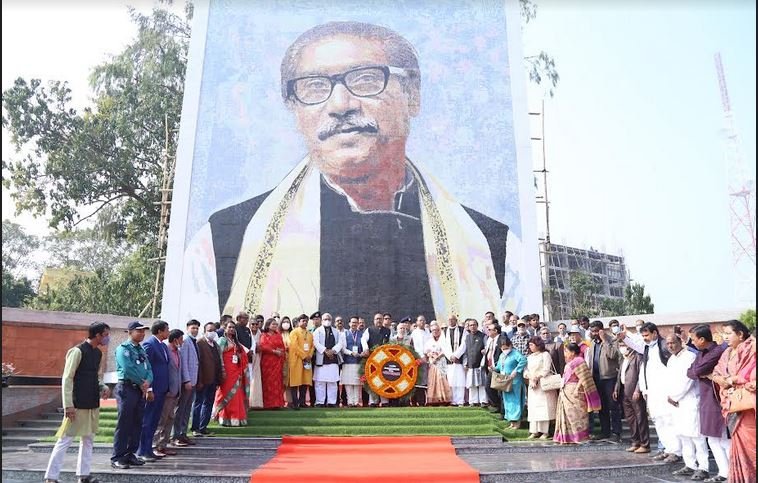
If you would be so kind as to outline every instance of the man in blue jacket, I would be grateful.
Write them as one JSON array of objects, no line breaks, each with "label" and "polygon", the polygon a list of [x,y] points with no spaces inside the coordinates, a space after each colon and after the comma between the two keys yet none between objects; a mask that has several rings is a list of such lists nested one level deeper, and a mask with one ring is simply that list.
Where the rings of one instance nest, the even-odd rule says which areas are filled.
[{"label": "man in blue jacket", "polygon": [[167,322],[159,320],[152,324],[151,331],[152,335],[146,340],[142,344],[153,371],[153,378],[152,385],[147,391],[153,393],[153,399],[148,398],[145,408],[139,447],[137,457],[147,462],[153,462],[166,455],[154,453],[152,444],[153,440],[160,418],[165,398],[169,388],[169,377],[168,372],[169,356],[167,347],[163,342],[169,336],[169,326]]}]

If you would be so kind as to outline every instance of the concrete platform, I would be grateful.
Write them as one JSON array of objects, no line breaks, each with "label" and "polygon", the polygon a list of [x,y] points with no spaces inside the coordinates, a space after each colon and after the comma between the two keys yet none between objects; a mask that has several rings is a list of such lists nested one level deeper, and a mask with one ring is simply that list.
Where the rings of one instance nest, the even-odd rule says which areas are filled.
[{"label": "concrete platform", "polygon": [[[481,481],[486,483],[503,482],[561,482],[579,478],[585,482],[623,481],[628,483],[689,481],[670,476],[671,472],[682,464],[670,465],[653,461],[648,455],[636,455],[620,451],[615,445],[591,444],[572,447],[538,445],[526,447],[504,443],[496,438],[454,438],[454,443],[461,458],[479,471]],[[92,474],[104,482],[131,483],[197,483],[211,481],[218,483],[248,483],[252,471],[272,458],[280,442],[279,438],[208,438],[197,438],[197,446],[176,449],[180,454],[127,470],[115,470],[110,467],[110,445],[97,444],[93,457]],[[39,443],[22,452],[3,453],[2,482],[42,481],[52,445],[48,443]],[[75,481],[76,449],[73,445],[65,461],[61,481]],[[473,454],[470,449],[477,447],[482,450]]]}]

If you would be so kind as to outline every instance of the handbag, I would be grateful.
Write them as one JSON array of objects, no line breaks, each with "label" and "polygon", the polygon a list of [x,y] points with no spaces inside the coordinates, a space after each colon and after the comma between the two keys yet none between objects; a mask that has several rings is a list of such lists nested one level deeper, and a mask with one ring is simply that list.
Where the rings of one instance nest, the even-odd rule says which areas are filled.
[{"label": "handbag", "polygon": [[742,387],[734,387],[729,393],[729,406],[728,413],[736,413],[742,411],[755,409],[756,405],[755,394]]},{"label": "handbag", "polygon": [[551,368],[552,372],[550,375],[540,378],[539,384],[542,391],[558,390],[561,388],[563,379],[561,375],[557,373],[551,357]]},{"label": "handbag", "polygon": [[492,372],[491,377],[490,388],[498,391],[507,392],[511,392],[514,377],[509,374],[503,374],[496,372]]}]

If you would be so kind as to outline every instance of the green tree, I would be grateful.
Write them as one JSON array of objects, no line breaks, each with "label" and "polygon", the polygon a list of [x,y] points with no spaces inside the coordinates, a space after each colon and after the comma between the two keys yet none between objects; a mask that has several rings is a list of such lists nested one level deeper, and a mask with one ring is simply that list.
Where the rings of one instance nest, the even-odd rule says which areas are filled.
[{"label": "green tree", "polygon": [[117,266],[112,270],[99,268],[90,276],[76,276],[67,286],[57,289],[43,288],[37,296],[29,302],[28,306],[35,309],[69,311],[92,313],[103,313],[130,316],[137,316],[152,297],[155,272],[155,264],[147,260],[155,256],[155,252],[148,247],[130,254]]},{"label": "green tree", "polygon": [[620,315],[654,314],[654,304],[652,303],[650,295],[645,295],[645,285],[635,282],[626,287],[624,295],[625,307],[625,313]]},{"label": "green tree", "polygon": [[569,285],[571,293],[571,318],[577,318],[583,316],[592,317],[598,315],[600,311],[598,306],[597,295],[599,289],[598,285],[589,274],[578,271],[571,271]]},{"label": "green tree", "polygon": [[27,276],[26,272],[36,268],[31,255],[39,246],[39,240],[36,236],[27,234],[19,224],[3,219],[2,224],[2,307],[20,307],[35,295],[32,282]]},{"label": "green tree", "polygon": [[35,293],[30,280],[25,277],[16,277],[10,272],[2,271],[2,307],[21,307],[34,297]]},{"label": "green tree", "polygon": [[[554,58],[544,51],[525,56],[525,58],[528,68],[528,72],[530,80],[538,85],[543,85],[543,81],[549,81],[549,85],[545,84],[544,86],[550,97],[553,97],[560,78],[556,68]],[[529,0],[520,0],[521,15],[526,25],[537,16],[537,5]]]},{"label": "green tree", "polygon": [[756,309],[749,309],[741,314],[740,319],[751,331],[754,331],[756,327]]},{"label": "green tree", "polygon": [[138,26],[137,38],[119,54],[93,69],[90,79],[94,94],[94,106],[85,108],[80,114],[71,105],[71,91],[65,82],[54,81],[44,84],[38,79],[17,79],[12,87],[3,92],[3,127],[9,130],[13,144],[24,154],[20,159],[3,160],[3,184],[10,188],[18,211],[29,211],[36,215],[50,214],[50,227],[70,229],[107,207],[115,211],[118,236],[139,244],[153,243],[157,236],[162,162],[167,135],[170,148],[175,147],[181,110],[192,9],[188,4],[185,19],[162,9],[154,9],[149,17],[130,9],[131,18]]}]

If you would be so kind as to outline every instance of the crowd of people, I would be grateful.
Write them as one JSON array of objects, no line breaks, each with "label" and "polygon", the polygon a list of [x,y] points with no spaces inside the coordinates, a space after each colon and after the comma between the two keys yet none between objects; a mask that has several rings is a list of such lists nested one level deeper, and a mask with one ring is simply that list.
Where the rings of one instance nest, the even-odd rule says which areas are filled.
[{"label": "crowd of people", "polygon": [[[507,311],[500,321],[489,311],[480,322],[471,317],[460,323],[454,315],[444,325],[421,317],[394,322],[390,313],[377,313],[370,326],[358,315],[348,319],[321,312],[291,318],[277,314],[267,319],[242,312],[202,326],[196,319],[186,323],[186,332],[158,320],[149,328],[136,321],[128,326],[128,339],[116,349],[118,415],[111,460],[113,468],[126,469],[178,453],[174,448],[197,444],[193,438],[211,435],[208,425],[212,419],[224,426],[246,426],[248,410],[317,407],[336,408],[443,405],[488,407],[517,429],[528,421],[529,437],[569,445],[597,439],[621,443],[622,414],[630,431],[629,453],[650,454],[654,459],[685,464],[673,473],[705,481],[756,481],[755,421],[756,337],[736,319],[720,325],[715,333],[708,325],[694,326],[686,335],[677,327],[664,337],[655,324],[640,320],[628,329],[613,319],[606,330],[602,321],[579,318],[570,326],[561,323],[554,335],[536,313],[522,317]],[[78,472],[81,481],[89,482],[89,457],[98,422],[99,397],[108,394],[97,378],[99,347],[108,344],[110,328],[104,323],[92,324],[88,340],[68,352],[63,384],[65,418],[45,477],[47,482],[56,481],[65,451],[74,436],[82,436]],[[387,342],[410,345],[424,367],[410,398],[388,400],[365,388],[359,370],[374,348]],[[651,419],[658,435],[658,451],[651,452],[649,426]],[[708,471],[708,446],[719,470],[712,477]],[[600,431],[592,434],[596,416],[600,424]]]}]

